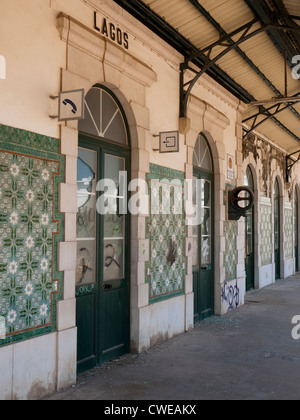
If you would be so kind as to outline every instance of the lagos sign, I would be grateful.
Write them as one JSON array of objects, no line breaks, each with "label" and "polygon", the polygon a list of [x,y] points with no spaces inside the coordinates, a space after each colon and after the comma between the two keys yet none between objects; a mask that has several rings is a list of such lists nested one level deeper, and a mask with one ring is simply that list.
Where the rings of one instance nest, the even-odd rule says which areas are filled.
[{"label": "lagos sign", "polygon": [[119,46],[125,48],[127,51],[129,48],[129,38],[128,33],[125,32],[121,29],[115,24],[111,22],[110,22],[104,17],[95,12],[94,15],[94,29],[102,35],[114,42],[118,44]]}]

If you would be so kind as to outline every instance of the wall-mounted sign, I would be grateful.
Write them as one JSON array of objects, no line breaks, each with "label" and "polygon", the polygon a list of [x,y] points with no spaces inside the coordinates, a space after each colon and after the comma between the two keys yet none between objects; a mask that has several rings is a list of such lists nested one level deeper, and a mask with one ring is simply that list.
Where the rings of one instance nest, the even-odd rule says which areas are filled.
[{"label": "wall-mounted sign", "polygon": [[160,150],[159,148],[160,153],[172,153],[179,152],[179,131],[174,131],[172,132],[164,132],[160,133],[159,138],[160,136]]},{"label": "wall-mounted sign", "polygon": [[129,37],[127,33],[121,29],[115,24],[111,22],[110,22],[104,17],[95,12],[94,15],[94,29],[99,32],[104,36],[108,38],[112,41],[116,43],[120,46],[125,48],[127,51],[129,48]]},{"label": "wall-mounted sign", "polygon": [[85,89],[78,89],[80,90],[67,91],[59,93],[59,101],[58,120],[61,121],[79,120],[84,118],[84,107]]},{"label": "wall-mounted sign", "polygon": [[[238,220],[242,217],[246,217],[248,211],[252,209],[254,205],[254,193],[250,188],[246,187],[238,187],[228,191],[228,220]],[[241,206],[240,203],[244,203]]]},{"label": "wall-mounted sign", "polygon": [[228,154],[227,157],[227,178],[231,180],[235,179],[234,178],[234,158],[233,156]]}]

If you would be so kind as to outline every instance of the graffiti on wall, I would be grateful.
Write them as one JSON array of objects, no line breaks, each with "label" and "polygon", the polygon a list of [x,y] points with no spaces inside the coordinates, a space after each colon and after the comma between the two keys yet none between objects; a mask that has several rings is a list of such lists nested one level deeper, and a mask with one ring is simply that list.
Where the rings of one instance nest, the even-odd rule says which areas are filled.
[{"label": "graffiti on wall", "polygon": [[221,293],[222,303],[227,302],[228,306],[228,312],[235,309],[239,307],[240,301],[240,290],[239,290],[237,282],[235,286],[231,285],[230,285],[225,281],[223,284]]}]

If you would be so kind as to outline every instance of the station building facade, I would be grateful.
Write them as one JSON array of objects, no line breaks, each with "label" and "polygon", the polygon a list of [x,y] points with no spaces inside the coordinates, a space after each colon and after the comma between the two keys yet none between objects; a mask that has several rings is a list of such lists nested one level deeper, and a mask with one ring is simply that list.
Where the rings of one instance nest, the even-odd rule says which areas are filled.
[{"label": "station building facade", "polygon": [[[194,88],[188,104],[188,126],[184,128],[179,120],[179,68],[182,56],[112,1],[50,0],[15,0],[0,4],[0,52],[5,70],[0,81],[1,98],[0,107],[0,313],[1,329],[0,352],[0,399],[35,399],[59,390],[76,382],[77,373],[129,352],[141,352],[163,341],[192,329],[196,322],[213,315],[223,315],[243,305],[247,291],[261,288],[294,274],[299,269],[299,168],[295,166],[289,184],[285,177],[285,160],[287,152],[266,137],[254,132],[243,142],[242,114],[246,106],[205,74]],[[79,121],[57,122],[58,92],[85,89],[85,118]],[[255,199],[254,208],[238,221],[228,220],[228,190],[245,185],[253,190]],[[178,152],[160,154],[159,133],[180,131]],[[115,181],[111,191],[113,212],[100,214],[101,196],[108,189],[98,184],[103,178]],[[190,223],[187,208],[200,211],[200,225]],[[162,191],[170,198],[170,212],[164,212],[160,202]],[[135,214],[121,212],[131,201],[139,210]],[[186,185],[197,185],[199,199],[195,201],[196,191]]]}]

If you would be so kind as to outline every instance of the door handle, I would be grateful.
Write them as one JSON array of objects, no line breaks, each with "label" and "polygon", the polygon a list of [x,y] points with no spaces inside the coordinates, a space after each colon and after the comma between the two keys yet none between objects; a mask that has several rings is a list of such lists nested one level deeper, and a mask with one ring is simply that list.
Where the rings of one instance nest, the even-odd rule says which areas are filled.
[{"label": "door handle", "polygon": [[212,267],[211,265],[208,265],[204,267],[202,267],[200,268],[204,271],[209,271],[213,268]]},{"label": "door handle", "polygon": [[103,283],[102,287],[104,291],[105,290],[110,290],[114,287],[112,285]]}]

